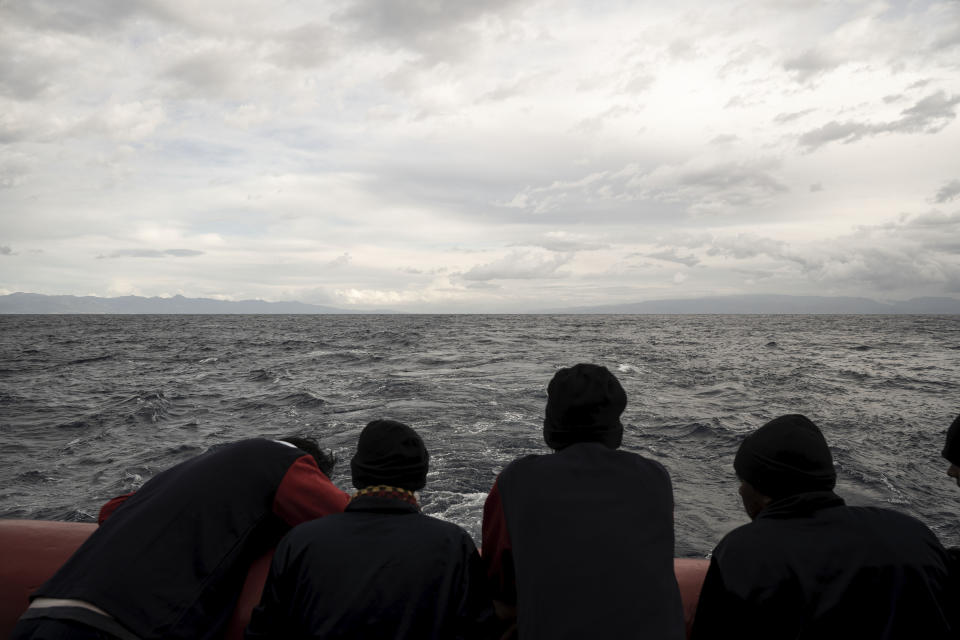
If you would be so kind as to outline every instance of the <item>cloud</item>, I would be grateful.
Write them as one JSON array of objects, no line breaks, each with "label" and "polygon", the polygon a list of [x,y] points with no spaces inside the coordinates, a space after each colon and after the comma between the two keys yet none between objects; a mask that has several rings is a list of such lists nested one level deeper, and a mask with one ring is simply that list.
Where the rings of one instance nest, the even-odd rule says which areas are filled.
[{"label": "cloud", "polygon": [[935,202],[942,204],[951,201],[960,196],[960,180],[953,180],[939,189],[935,197]]},{"label": "cloud", "polygon": [[268,56],[269,60],[278,66],[293,69],[308,69],[322,66],[333,59],[335,49],[340,35],[328,25],[317,22],[311,22],[275,34],[272,39],[276,50]]},{"label": "cloud", "polygon": [[350,254],[346,252],[334,259],[328,262],[326,266],[330,268],[336,268],[348,265],[352,259]]},{"label": "cloud", "polygon": [[845,122],[832,121],[821,127],[802,134],[799,138],[800,145],[811,150],[832,142],[852,143],[865,137],[885,133],[936,133],[945,127],[956,118],[956,107],[960,102],[960,95],[948,97],[943,90],[922,99],[913,106],[903,111],[899,119],[887,122],[869,123],[849,121]]},{"label": "cloud", "polygon": [[804,83],[840,66],[842,62],[833,55],[821,50],[811,49],[784,61],[783,65],[785,70],[792,73],[798,82]]},{"label": "cloud", "polygon": [[814,109],[801,110],[801,111],[777,114],[773,120],[776,124],[786,124],[795,120],[797,120],[815,111]]},{"label": "cloud", "polygon": [[727,145],[738,141],[739,140],[738,136],[731,134],[722,134],[724,135],[719,135],[710,140],[709,144],[714,145]]},{"label": "cloud", "polygon": [[717,238],[713,240],[706,254],[712,256],[720,256],[743,260],[756,257],[764,254],[775,257],[783,256],[787,245],[783,242],[753,234],[741,233],[734,236]]},{"label": "cloud", "polygon": [[368,42],[375,42],[389,49],[402,49],[420,54],[431,64],[445,60],[458,60],[471,50],[472,43],[477,39],[481,21],[487,17],[503,21],[514,8],[525,5],[527,0],[492,0],[484,2],[461,2],[457,0],[396,0],[389,2],[378,0],[356,0],[347,4],[348,8],[333,17],[335,22],[353,31],[354,36]]},{"label": "cloud", "polygon": [[701,262],[695,255],[688,255],[682,256],[677,253],[676,249],[671,249],[653,253],[637,254],[644,257],[682,264],[688,267],[693,267]]},{"label": "cloud", "polygon": [[158,250],[142,249],[129,249],[125,250],[117,250],[108,255],[100,255],[96,257],[100,259],[108,258],[110,259],[134,257],[135,258],[162,258],[170,256],[179,258],[186,257],[195,257],[200,255],[204,255],[205,252],[196,250],[184,249],[170,249],[162,251]]},{"label": "cloud", "polygon": [[557,270],[573,258],[573,254],[567,253],[558,254],[551,252],[539,252],[514,250],[505,256],[490,263],[475,266],[465,273],[461,274],[462,279],[470,281],[483,281],[505,279],[529,279],[552,278],[558,277]]},{"label": "cloud", "polygon": [[626,165],[622,169],[591,173],[577,180],[557,181],[545,187],[527,187],[512,198],[505,206],[524,210],[536,216],[562,209],[569,211],[589,211],[595,223],[599,219],[598,204],[605,203],[620,205],[624,217],[636,217],[636,209],[627,207],[639,201],[653,202],[681,206],[689,214],[712,214],[732,211],[764,203],[790,190],[771,173],[778,163],[771,161],[756,160],[747,162],[706,163],[698,162],[682,165],[664,165],[648,171],[635,164]]},{"label": "cloud", "polygon": [[13,255],[12,249],[8,246],[2,245],[0,245],[0,255]]},{"label": "cloud", "polygon": [[544,237],[524,244],[540,247],[555,252],[566,252],[589,251],[599,250],[607,248],[609,245],[598,243],[581,234],[575,234],[562,231],[547,232]]}]

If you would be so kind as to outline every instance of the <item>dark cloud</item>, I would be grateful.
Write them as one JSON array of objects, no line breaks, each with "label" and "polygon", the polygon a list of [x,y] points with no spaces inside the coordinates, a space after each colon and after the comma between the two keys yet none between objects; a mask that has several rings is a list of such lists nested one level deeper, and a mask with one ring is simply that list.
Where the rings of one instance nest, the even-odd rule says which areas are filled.
[{"label": "dark cloud", "polygon": [[234,86],[239,80],[241,71],[240,62],[235,56],[225,51],[207,51],[192,55],[170,66],[162,73],[163,77],[174,85],[178,94],[187,97],[216,97]]},{"label": "dark cloud", "polygon": [[3,245],[0,245],[0,255],[12,255],[13,253],[11,247]]},{"label": "dark cloud", "polygon": [[377,42],[387,48],[409,50],[425,56],[429,62],[460,58],[470,50],[476,36],[474,28],[479,21],[487,17],[503,20],[514,8],[527,4],[528,0],[491,0],[484,2],[462,2],[458,0],[394,0],[386,3],[381,0],[356,0],[347,4],[347,9],[334,15],[334,21],[348,29],[361,39]]},{"label": "dark cloud", "polygon": [[781,113],[774,117],[774,122],[778,124],[784,124],[801,118],[815,111],[813,108],[799,111],[786,113]]},{"label": "dark cloud", "polygon": [[272,39],[277,50],[268,59],[278,66],[288,68],[314,68],[324,64],[333,58],[333,51],[338,40],[338,33],[328,26],[320,23],[309,23],[296,28],[275,34]]},{"label": "dark cloud", "polygon": [[23,49],[24,43],[15,43],[10,39],[0,39],[0,95],[22,101],[32,100],[47,90],[51,83],[49,74],[59,63],[48,56],[42,56],[35,52],[26,53]]},{"label": "dark cloud", "polygon": [[164,21],[174,20],[177,16],[160,0],[139,0],[135,3],[124,0],[84,0],[80,2],[61,2],[57,0],[32,0],[28,2],[0,2],[0,23],[15,24],[41,30],[59,31],[69,33],[97,33],[114,30],[136,18],[146,18]]},{"label": "dark cloud", "polygon": [[108,259],[133,257],[134,258],[162,258],[170,256],[175,257],[193,257],[203,255],[203,251],[184,249],[171,249],[162,251],[158,250],[140,249],[117,250],[108,255],[99,255],[98,259],[110,258]]},{"label": "dark cloud", "polygon": [[902,118],[889,124],[887,130],[892,131],[917,132],[934,133],[942,129],[956,118],[956,107],[960,102],[960,95],[948,97],[944,91],[940,91],[924,98],[912,107],[902,111]]},{"label": "dark cloud", "polygon": [[819,192],[823,191],[823,187],[821,183],[817,183],[811,184],[809,187],[809,191],[813,193],[814,192]]},{"label": "dark cloud", "polygon": [[939,189],[935,197],[935,202],[942,204],[951,201],[960,196],[960,180],[953,180]]},{"label": "dark cloud", "polygon": [[812,150],[831,142],[840,141],[844,143],[854,142],[876,131],[872,125],[862,123],[848,122],[843,123],[832,121],[821,127],[807,132],[798,137],[800,145]]},{"label": "dark cloud", "polygon": [[784,69],[792,73],[797,81],[804,82],[819,76],[840,66],[840,62],[832,56],[822,51],[816,50],[808,50],[784,61]]},{"label": "dark cloud", "polygon": [[807,132],[800,136],[798,141],[802,147],[813,150],[831,142],[851,143],[868,136],[890,133],[936,133],[945,127],[956,118],[956,107],[960,102],[960,95],[948,97],[945,92],[940,91],[922,99],[913,106],[902,111],[900,119],[884,123],[840,122],[832,121],[821,127]]}]

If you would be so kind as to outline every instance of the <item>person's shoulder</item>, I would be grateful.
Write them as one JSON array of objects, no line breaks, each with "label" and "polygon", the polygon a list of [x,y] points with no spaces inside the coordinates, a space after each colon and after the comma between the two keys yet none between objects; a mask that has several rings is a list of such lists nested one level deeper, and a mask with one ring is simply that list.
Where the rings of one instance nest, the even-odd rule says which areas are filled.
[{"label": "person's shoulder", "polygon": [[542,461],[548,459],[549,454],[529,454],[514,459],[506,465],[499,475],[501,476],[512,473],[519,469],[525,468],[536,465]]},{"label": "person's shoulder", "polygon": [[432,532],[439,537],[456,540],[469,545],[471,548],[475,548],[475,544],[471,536],[464,528],[457,524],[429,515],[421,513],[418,519],[419,525],[424,531]]},{"label": "person's shoulder", "polygon": [[303,522],[293,527],[285,534],[284,538],[292,541],[305,540],[310,540],[324,534],[325,531],[336,529],[339,525],[339,521],[344,518],[344,513],[335,513]]},{"label": "person's shoulder", "polygon": [[880,533],[894,533],[898,531],[908,531],[933,535],[928,526],[915,517],[901,511],[885,507],[867,506],[855,506],[845,505],[842,509],[847,518],[858,521],[864,526]]},{"label": "person's shoulder", "polygon": [[618,449],[611,452],[618,457],[630,463],[634,466],[647,472],[662,476],[669,481],[670,479],[670,474],[667,468],[663,464],[656,460],[649,458],[638,453],[622,449]]},{"label": "person's shoulder", "polygon": [[742,562],[755,562],[761,552],[769,546],[777,546],[779,539],[775,532],[769,530],[770,522],[760,519],[742,524],[724,535],[716,546],[712,554],[719,562],[738,565]]}]

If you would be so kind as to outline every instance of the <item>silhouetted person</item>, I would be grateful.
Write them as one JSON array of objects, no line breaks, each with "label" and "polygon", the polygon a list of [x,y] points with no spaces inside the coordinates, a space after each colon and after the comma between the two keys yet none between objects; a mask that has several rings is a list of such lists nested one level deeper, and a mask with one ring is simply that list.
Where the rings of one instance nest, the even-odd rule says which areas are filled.
[{"label": "silhouetted person", "polygon": [[947,475],[955,479],[959,487],[960,485],[960,414],[953,422],[948,430],[945,445],[941,455],[951,464],[947,470]]},{"label": "silhouetted person", "polygon": [[803,415],[788,415],[772,420],[743,439],[733,465],[741,481],[740,494],[751,522],[732,531],[715,547],[700,597],[692,634],[694,640],[780,638],[817,639],[935,639],[952,637],[956,603],[951,592],[946,552],[931,531],[915,518],[889,509],[847,506],[833,491],[836,479],[831,453],[820,429]]},{"label": "silhouetted person", "polygon": [[549,384],[543,435],[553,454],[524,456],[510,463],[498,477],[487,498],[483,518],[483,557],[500,616],[508,620],[515,615],[521,640],[577,638],[653,638],[668,640],[686,637],[681,600],[674,571],[673,500],[670,476],[662,464],[619,449],[624,431],[620,419],[627,397],[617,378],[601,365],[580,364],[557,371]]},{"label": "silhouetted person", "polygon": [[60,570],[33,594],[33,602],[13,631],[12,640],[59,638],[177,639],[219,638],[229,620],[252,561],[274,546],[293,525],[341,511],[350,499],[328,479],[334,460],[308,439],[290,438],[284,440],[250,439],[218,447],[164,471],[145,483],[139,491],[110,501],[101,512],[101,524]]},{"label": "silhouetted person", "polygon": [[260,604],[253,612],[246,639],[357,638],[408,640],[443,640],[474,637],[488,631],[495,621],[479,555],[470,536],[459,526],[422,514],[414,492],[425,487],[429,456],[422,440],[411,427],[388,419],[370,422],[361,433],[351,465],[355,493],[344,513],[301,525],[283,538],[274,557]]}]

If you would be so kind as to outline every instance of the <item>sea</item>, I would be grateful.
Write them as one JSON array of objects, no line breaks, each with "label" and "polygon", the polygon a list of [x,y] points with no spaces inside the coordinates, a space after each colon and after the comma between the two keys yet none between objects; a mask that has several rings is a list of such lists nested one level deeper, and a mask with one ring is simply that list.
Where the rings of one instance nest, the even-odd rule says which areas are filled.
[{"label": "sea", "polygon": [[706,557],[725,533],[747,522],[731,462],[743,436],[776,416],[802,412],[823,428],[839,474],[837,492],[851,504],[882,506],[906,512],[925,522],[947,546],[960,546],[960,489],[945,473],[948,464],[940,456],[947,427],[960,411],[960,316],[700,315],[4,315],[0,317],[0,517],[92,522],[106,499],[136,489],[159,472],[219,444],[253,436],[308,435],[340,458],[332,480],[350,491],[349,463],[360,430],[371,420],[387,417],[408,423],[422,435],[432,456],[427,486],[420,495],[424,512],[462,525],[479,544],[483,502],[500,469],[520,455],[549,452],[541,437],[547,383],[558,368],[584,362],[603,364],[617,376],[628,393],[623,448],[661,462],[672,474],[677,557]]}]

